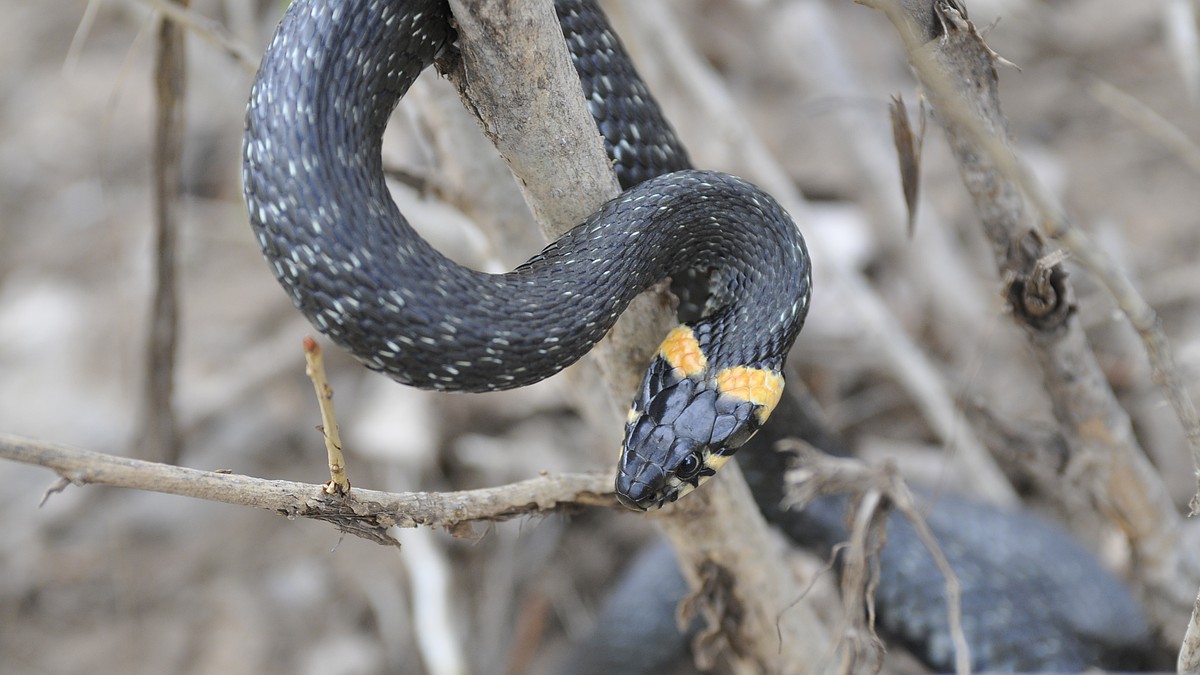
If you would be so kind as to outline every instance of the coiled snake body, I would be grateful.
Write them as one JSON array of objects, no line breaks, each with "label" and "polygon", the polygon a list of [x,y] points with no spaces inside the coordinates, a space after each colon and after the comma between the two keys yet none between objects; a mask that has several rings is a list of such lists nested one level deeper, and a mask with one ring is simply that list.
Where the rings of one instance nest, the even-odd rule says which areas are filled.
[{"label": "coiled snake body", "polygon": [[626,59],[595,39],[598,11],[587,2],[558,2],[565,31],[584,31],[571,43],[592,110],[598,120],[626,191],[510,274],[484,274],[449,261],[415,233],[389,197],[381,168],[381,139],[389,114],[415,77],[454,41],[447,4],[434,0],[296,1],[287,11],[264,58],[251,94],[244,145],[244,188],[252,224],[265,256],[297,307],[323,332],[369,367],[406,384],[430,389],[484,391],[520,387],[548,377],[582,357],[608,330],[633,297],[662,278],[694,271],[710,275],[705,316],[671,331],[651,365],[630,413],[617,483],[618,498],[639,510],[674,500],[710,476],[768,417],[782,391],[781,365],[806,316],[810,287],[809,255],[793,221],[768,194],[731,175],[685,169],[686,157]]}]

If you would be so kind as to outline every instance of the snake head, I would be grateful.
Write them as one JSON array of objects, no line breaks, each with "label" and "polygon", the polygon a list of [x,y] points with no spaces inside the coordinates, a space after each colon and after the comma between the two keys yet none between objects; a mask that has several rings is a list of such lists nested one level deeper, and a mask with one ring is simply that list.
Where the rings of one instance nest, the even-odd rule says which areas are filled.
[{"label": "snake head", "polygon": [[763,424],[777,403],[782,392],[783,378],[776,370],[743,366],[711,369],[687,325],[674,329],[650,365],[627,419],[624,443],[615,488],[618,501],[633,510],[645,511],[677,500],[710,478]]}]

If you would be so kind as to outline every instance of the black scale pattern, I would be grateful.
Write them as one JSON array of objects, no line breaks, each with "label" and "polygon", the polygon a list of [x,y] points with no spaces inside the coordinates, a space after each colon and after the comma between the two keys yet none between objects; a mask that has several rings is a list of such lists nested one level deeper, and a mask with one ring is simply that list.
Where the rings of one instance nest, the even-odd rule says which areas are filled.
[{"label": "black scale pattern", "polygon": [[613,32],[606,19],[591,1],[558,0],[556,10],[591,113],[602,135],[622,187],[626,189],[665,173],[691,168],[687,153],[634,67],[620,40]]}]

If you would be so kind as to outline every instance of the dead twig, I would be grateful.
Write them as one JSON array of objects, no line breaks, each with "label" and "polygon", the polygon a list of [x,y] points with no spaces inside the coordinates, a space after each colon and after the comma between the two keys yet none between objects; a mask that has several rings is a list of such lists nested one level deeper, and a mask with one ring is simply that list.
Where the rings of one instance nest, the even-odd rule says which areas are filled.
[{"label": "dead twig", "polygon": [[416,492],[392,493],[358,488],[344,498],[327,495],[323,486],[187,468],[88,451],[0,433],[0,458],[49,468],[75,485],[104,485],[164,493],[269,510],[291,518],[310,518],[331,522],[343,531],[383,544],[394,544],[388,528],[428,526],[462,534],[471,523],[504,520],[523,515],[581,506],[615,506],[611,493],[612,476],[603,473],[546,475],[505,486],[467,491],[435,493]]},{"label": "dead twig", "polygon": [[[962,627],[961,586],[955,573],[920,511],[910,490],[893,467],[874,468],[858,460],[827,455],[800,441],[789,440],[779,443],[779,450],[796,454],[799,459],[787,477],[789,486],[785,507],[800,509],[820,496],[850,493],[860,494],[844,562],[843,597],[847,618],[854,626],[855,634],[867,634],[876,641],[873,624],[873,588],[875,581],[870,561],[883,548],[882,529],[886,520],[885,502],[896,508],[912,525],[945,580],[947,612],[950,635],[955,647],[955,670],[961,675],[971,672],[969,647]],[[867,609],[868,622],[863,620],[863,606]],[[850,650],[860,654],[862,649]]]},{"label": "dead twig", "polygon": [[[1144,341],[1157,381],[1163,385],[1187,433],[1196,466],[1200,467],[1200,421],[1183,386],[1157,316],[1118,267],[1070,222],[1063,207],[1026,171],[1009,143],[1006,119],[1000,109],[995,56],[955,2],[902,3],[891,0],[862,0],[866,4],[884,11],[902,38],[910,60],[946,133],[1003,277],[1008,281],[1008,300],[1042,370],[1044,383],[1072,456],[1065,472],[1086,490],[1090,499],[1126,534],[1145,573],[1137,575],[1153,615],[1162,629],[1178,631],[1179,617],[1189,601],[1177,589],[1198,583],[1180,562],[1188,555],[1179,545],[1180,520],[1159,475],[1139,447],[1127,413],[1120,407],[1090,348],[1075,312],[1073,291],[1060,265],[1042,263],[1050,251],[1041,232],[1053,238],[1106,286]],[[1037,216],[1028,215],[1022,194],[1035,206]]]},{"label": "dead twig", "polygon": [[[153,254],[154,286],[148,326],[145,367],[136,447],[141,456],[149,458],[153,450],[161,454],[151,457],[172,464],[178,460],[182,444],[176,415],[172,405],[179,324],[179,314],[176,278],[176,259],[182,179],[182,156],[186,78],[185,34],[173,20],[163,19],[159,28],[157,57],[154,77],[157,108],[153,156],[155,221]],[[179,6],[186,7],[188,0],[176,0]]]},{"label": "dead twig", "polygon": [[303,342],[306,364],[306,374],[312,381],[319,405],[322,421],[321,430],[327,452],[330,481],[323,487],[327,494],[343,496],[349,493],[351,486],[346,476],[345,463],[339,429],[334,411],[332,387],[328,383],[325,373],[323,356],[319,345],[313,337],[306,337]]}]

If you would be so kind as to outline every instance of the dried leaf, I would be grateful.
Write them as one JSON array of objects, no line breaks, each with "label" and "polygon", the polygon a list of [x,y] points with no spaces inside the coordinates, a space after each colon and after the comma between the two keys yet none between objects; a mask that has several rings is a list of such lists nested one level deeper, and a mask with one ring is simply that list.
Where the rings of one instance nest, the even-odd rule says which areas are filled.
[{"label": "dried leaf", "polygon": [[893,137],[899,161],[900,176],[908,214],[907,231],[911,238],[914,232],[917,206],[919,195],[921,148],[923,142],[925,123],[924,109],[923,104],[919,112],[920,125],[918,133],[914,135],[908,116],[906,107],[901,96],[893,96],[889,111],[892,123]]}]

